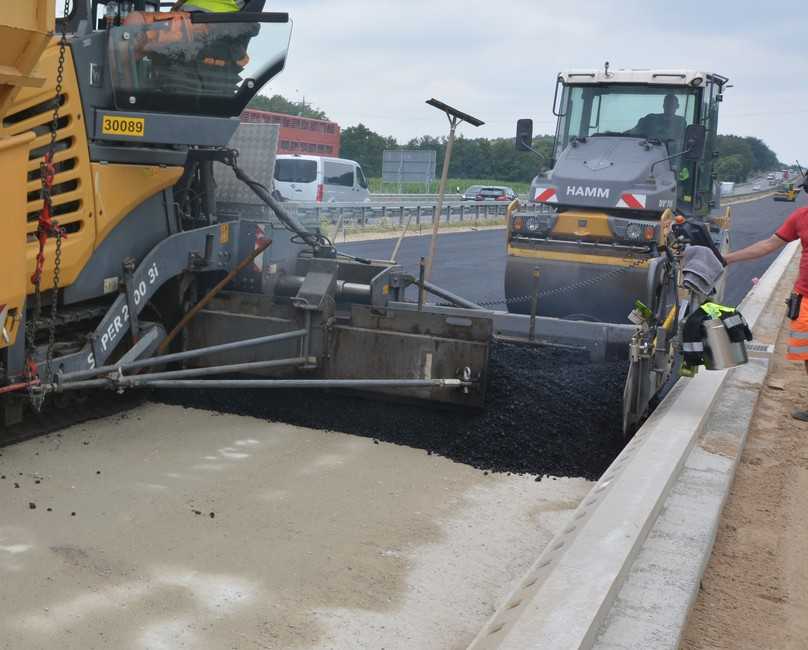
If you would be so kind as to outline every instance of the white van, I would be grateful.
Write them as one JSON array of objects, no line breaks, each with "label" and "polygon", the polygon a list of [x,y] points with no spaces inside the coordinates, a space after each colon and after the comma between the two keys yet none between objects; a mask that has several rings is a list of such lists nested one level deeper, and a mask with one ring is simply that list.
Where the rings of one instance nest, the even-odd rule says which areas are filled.
[{"label": "white van", "polygon": [[297,202],[336,203],[347,203],[366,202],[370,200],[367,180],[361,167],[356,161],[337,158],[295,154],[295,155],[276,155],[274,174],[274,188],[287,200]]}]

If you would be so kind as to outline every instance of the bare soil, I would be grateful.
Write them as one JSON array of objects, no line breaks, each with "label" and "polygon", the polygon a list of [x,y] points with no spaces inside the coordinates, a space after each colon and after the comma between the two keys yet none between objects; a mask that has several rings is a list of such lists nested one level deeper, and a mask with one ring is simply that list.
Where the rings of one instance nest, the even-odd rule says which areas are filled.
[{"label": "bare soil", "polygon": [[808,424],[790,418],[791,410],[808,408],[808,381],[803,365],[783,360],[789,324],[786,320],[780,334],[771,371],[755,410],[747,442],[722,518],[712,556],[702,581],[701,591],[689,621],[681,648],[685,650],[722,649],[762,649],[803,650],[808,647],[808,560],[806,542],[808,538]]}]

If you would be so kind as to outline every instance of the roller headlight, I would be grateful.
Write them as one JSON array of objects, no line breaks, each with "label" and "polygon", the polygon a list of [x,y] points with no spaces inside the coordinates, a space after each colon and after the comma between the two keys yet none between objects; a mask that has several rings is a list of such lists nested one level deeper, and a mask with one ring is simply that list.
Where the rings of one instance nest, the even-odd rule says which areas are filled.
[{"label": "roller headlight", "polygon": [[630,223],[626,228],[626,239],[633,241],[638,241],[642,240],[643,236],[643,228],[641,224],[635,223]]},{"label": "roller headlight", "polygon": [[540,236],[543,237],[548,235],[553,228],[557,219],[557,215],[554,211],[550,212],[541,211],[537,213],[521,214],[514,215],[512,222],[512,228],[514,232],[520,232],[526,235]]}]

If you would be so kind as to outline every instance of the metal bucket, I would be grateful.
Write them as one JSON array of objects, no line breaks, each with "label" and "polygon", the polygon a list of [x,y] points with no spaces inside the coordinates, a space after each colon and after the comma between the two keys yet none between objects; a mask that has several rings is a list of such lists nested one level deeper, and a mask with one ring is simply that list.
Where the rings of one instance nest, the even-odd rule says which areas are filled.
[{"label": "metal bucket", "polygon": [[705,339],[704,346],[704,365],[707,370],[722,370],[742,365],[748,362],[748,357],[744,341],[736,342],[731,341],[727,330],[721,319],[711,319],[704,322]]}]

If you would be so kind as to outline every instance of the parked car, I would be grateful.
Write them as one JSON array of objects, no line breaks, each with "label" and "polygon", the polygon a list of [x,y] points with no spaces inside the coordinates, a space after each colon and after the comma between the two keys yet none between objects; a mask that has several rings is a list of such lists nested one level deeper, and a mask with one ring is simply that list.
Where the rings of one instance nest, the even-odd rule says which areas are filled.
[{"label": "parked car", "polygon": [[337,158],[295,154],[276,156],[274,175],[274,188],[285,200],[297,202],[307,202],[324,203],[343,202],[350,203],[370,201],[367,179],[361,167],[356,161]]},{"label": "parked car", "polygon": [[461,201],[471,201],[476,200],[476,196],[483,186],[479,185],[471,185],[460,195]]},{"label": "parked car", "polygon": [[761,189],[761,185],[759,183],[755,183],[753,186],[753,191],[758,191]]},{"label": "parked car", "polygon": [[487,186],[480,189],[475,197],[475,200],[480,201],[490,200],[501,201],[512,201],[519,195],[511,188],[503,186]]}]

